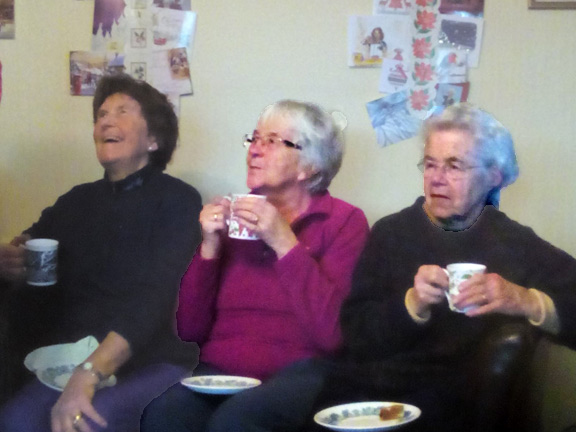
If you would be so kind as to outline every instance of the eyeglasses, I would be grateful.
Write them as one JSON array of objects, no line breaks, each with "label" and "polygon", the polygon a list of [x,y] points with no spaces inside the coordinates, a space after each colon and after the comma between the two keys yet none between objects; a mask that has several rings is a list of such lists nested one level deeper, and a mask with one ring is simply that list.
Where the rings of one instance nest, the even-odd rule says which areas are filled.
[{"label": "eyeglasses", "polygon": [[468,170],[481,167],[483,165],[470,165],[458,160],[449,160],[442,164],[431,160],[424,159],[417,164],[418,169],[426,176],[429,176],[434,174],[440,170],[446,175],[446,177],[452,180],[458,180],[463,178]]},{"label": "eyeglasses", "polygon": [[243,146],[248,149],[250,146],[259,142],[263,148],[274,148],[277,144],[281,144],[301,151],[303,147],[290,141],[284,139],[276,135],[267,135],[263,137],[257,134],[253,133],[244,135]]}]

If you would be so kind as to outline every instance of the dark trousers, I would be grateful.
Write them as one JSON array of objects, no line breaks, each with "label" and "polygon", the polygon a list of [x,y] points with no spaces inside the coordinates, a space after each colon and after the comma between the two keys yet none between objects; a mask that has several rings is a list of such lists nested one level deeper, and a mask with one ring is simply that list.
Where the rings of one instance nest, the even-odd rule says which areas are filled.
[{"label": "dark trousers", "polygon": [[[185,367],[168,364],[155,364],[143,368],[125,377],[120,377],[115,387],[108,387],[97,391],[92,401],[94,408],[109,422],[105,432],[138,432],[142,412],[148,403],[190,372]],[[51,432],[50,412],[61,393],[46,386],[38,380],[34,380],[17,393],[3,408],[0,412],[0,432]],[[93,432],[104,430],[88,420]]]},{"label": "dark trousers", "polygon": [[[313,404],[323,385],[325,373],[325,364],[315,360],[303,360],[293,364],[267,380],[262,385],[228,396],[205,394],[198,393],[178,384],[156,399],[147,407],[142,418],[141,432],[223,432],[240,431],[244,432],[285,431],[299,431],[312,415]],[[220,372],[204,365],[199,365],[193,375],[211,375]]]}]

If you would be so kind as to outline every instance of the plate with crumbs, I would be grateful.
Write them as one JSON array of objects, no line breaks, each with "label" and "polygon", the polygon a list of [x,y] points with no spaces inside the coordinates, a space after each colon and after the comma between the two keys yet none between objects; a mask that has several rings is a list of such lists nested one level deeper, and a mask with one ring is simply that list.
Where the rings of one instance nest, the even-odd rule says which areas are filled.
[{"label": "plate with crumbs", "polygon": [[[364,432],[374,432],[387,430],[397,428],[415,420],[421,415],[421,410],[415,406],[393,402],[362,402],[340,405],[336,406],[319,411],[314,417],[314,421],[318,424],[334,431],[347,432],[361,431]],[[394,405],[395,408],[402,407],[401,412],[396,418],[384,420],[381,416],[382,411],[391,409]]]},{"label": "plate with crumbs", "polygon": [[217,375],[207,375],[203,376],[195,376],[183,379],[181,384],[197,392],[209,394],[232,394],[251,388],[255,387],[261,384],[260,380],[253,378],[237,376]]}]

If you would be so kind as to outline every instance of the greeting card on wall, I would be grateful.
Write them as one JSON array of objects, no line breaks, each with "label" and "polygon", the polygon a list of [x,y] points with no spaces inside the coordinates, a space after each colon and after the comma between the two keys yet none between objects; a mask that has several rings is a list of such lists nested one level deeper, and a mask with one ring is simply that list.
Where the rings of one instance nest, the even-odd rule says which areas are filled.
[{"label": "greeting card on wall", "polygon": [[474,16],[479,17],[483,16],[484,6],[484,0],[441,0],[439,11],[442,14],[457,14],[463,16]]},{"label": "greeting card on wall", "polygon": [[14,0],[0,0],[0,39],[14,39],[15,37],[14,5]]},{"label": "greeting card on wall", "polygon": [[411,21],[409,15],[389,15],[355,16],[349,17],[348,26],[348,66],[355,67],[380,67],[384,58],[396,59],[405,57],[409,52],[411,40]]},{"label": "greeting card on wall", "polygon": [[408,88],[412,83],[410,73],[410,65],[408,62],[385,58],[382,63],[379,85],[379,91],[382,93],[394,93]]},{"label": "greeting card on wall", "polygon": [[155,48],[178,48],[182,47],[187,48],[193,44],[193,38],[195,27],[196,17],[196,13],[189,11],[183,11],[166,8],[158,8],[154,7],[152,10],[152,22],[153,44]]},{"label": "greeting card on wall", "polygon": [[441,47],[461,50],[467,52],[468,64],[469,67],[478,67],[482,41],[483,25],[484,21],[482,18],[468,17],[463,17],[455,15],[441,15],[441,25],[439,37],[439,43]]},{"label": "greeting card on wall", "polygon": [[371,124],[376,132],[378,144],[382,147],[390,145],[416,136],[423,122],[411,114],[408,108],[408,102],[409,100],[407,91],[399,91],[383,98],[372,101],[366,104],[366,107],[371,120]]},{"label": "greeting card on wall", "polygon": [[168,9],[191,11],[191,0],[153,0],[153,5],[157,7],[170,8]]},{"label": "greeting card on wall", "polygon": [[94,95],[97,84],[101,77],[107,74],[122,72],[124,69],[124,59],[122,54],[109,52],[70,51],[70,94],[78,96],[90,96]]},{"label": "greeting card on wall", "polygon": [[149,80],[150,84],[166,94],[175,94],[184,95],[192,93],[189,65],[186,48],[181,47],[154,51],[151,58],[151,64]]},{"label": "greeting card on wall", "polygon": [[412,0],[373,0],[373,13],[374,15],[378,14],[393,13],[408,14],[412,5]]},{"label": "greeting card on wall", "polygon": [[128,31],[127,20],[125,12],[126,5],[124,0],[94,0],[94,10],[92,35],[92,51],[102,52],[109,51],[121,53],[124,52],[124,47],[125,43],[128,38]]},{"label": "greeting card on wall", "polygon": [[442,83],[438,84],[435,103],[437,107],[443,108],[456,103],[463,102],[467,102],[470,84],[468,81],[464,83],[454,84],[448,84]]},{"label": "greeting card on wall", "polygon": [[461,50],[449,48],[439,48],[436,60],[437,61],[436,70],[438,83],[462,83],[468,81],[468,69],[467,52]]}]

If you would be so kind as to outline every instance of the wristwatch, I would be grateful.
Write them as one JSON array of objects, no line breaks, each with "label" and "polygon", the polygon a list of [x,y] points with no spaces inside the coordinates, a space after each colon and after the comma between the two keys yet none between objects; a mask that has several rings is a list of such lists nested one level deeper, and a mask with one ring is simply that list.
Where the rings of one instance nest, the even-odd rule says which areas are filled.
[{"label": "wristwatch", "polygon": [[99,384],[106,380],[108,377],[103,374],[95,368],[92,362],[87,361],[78,365],[77,368],[78,369],[85,371],[91,374],[98,379]]}]

